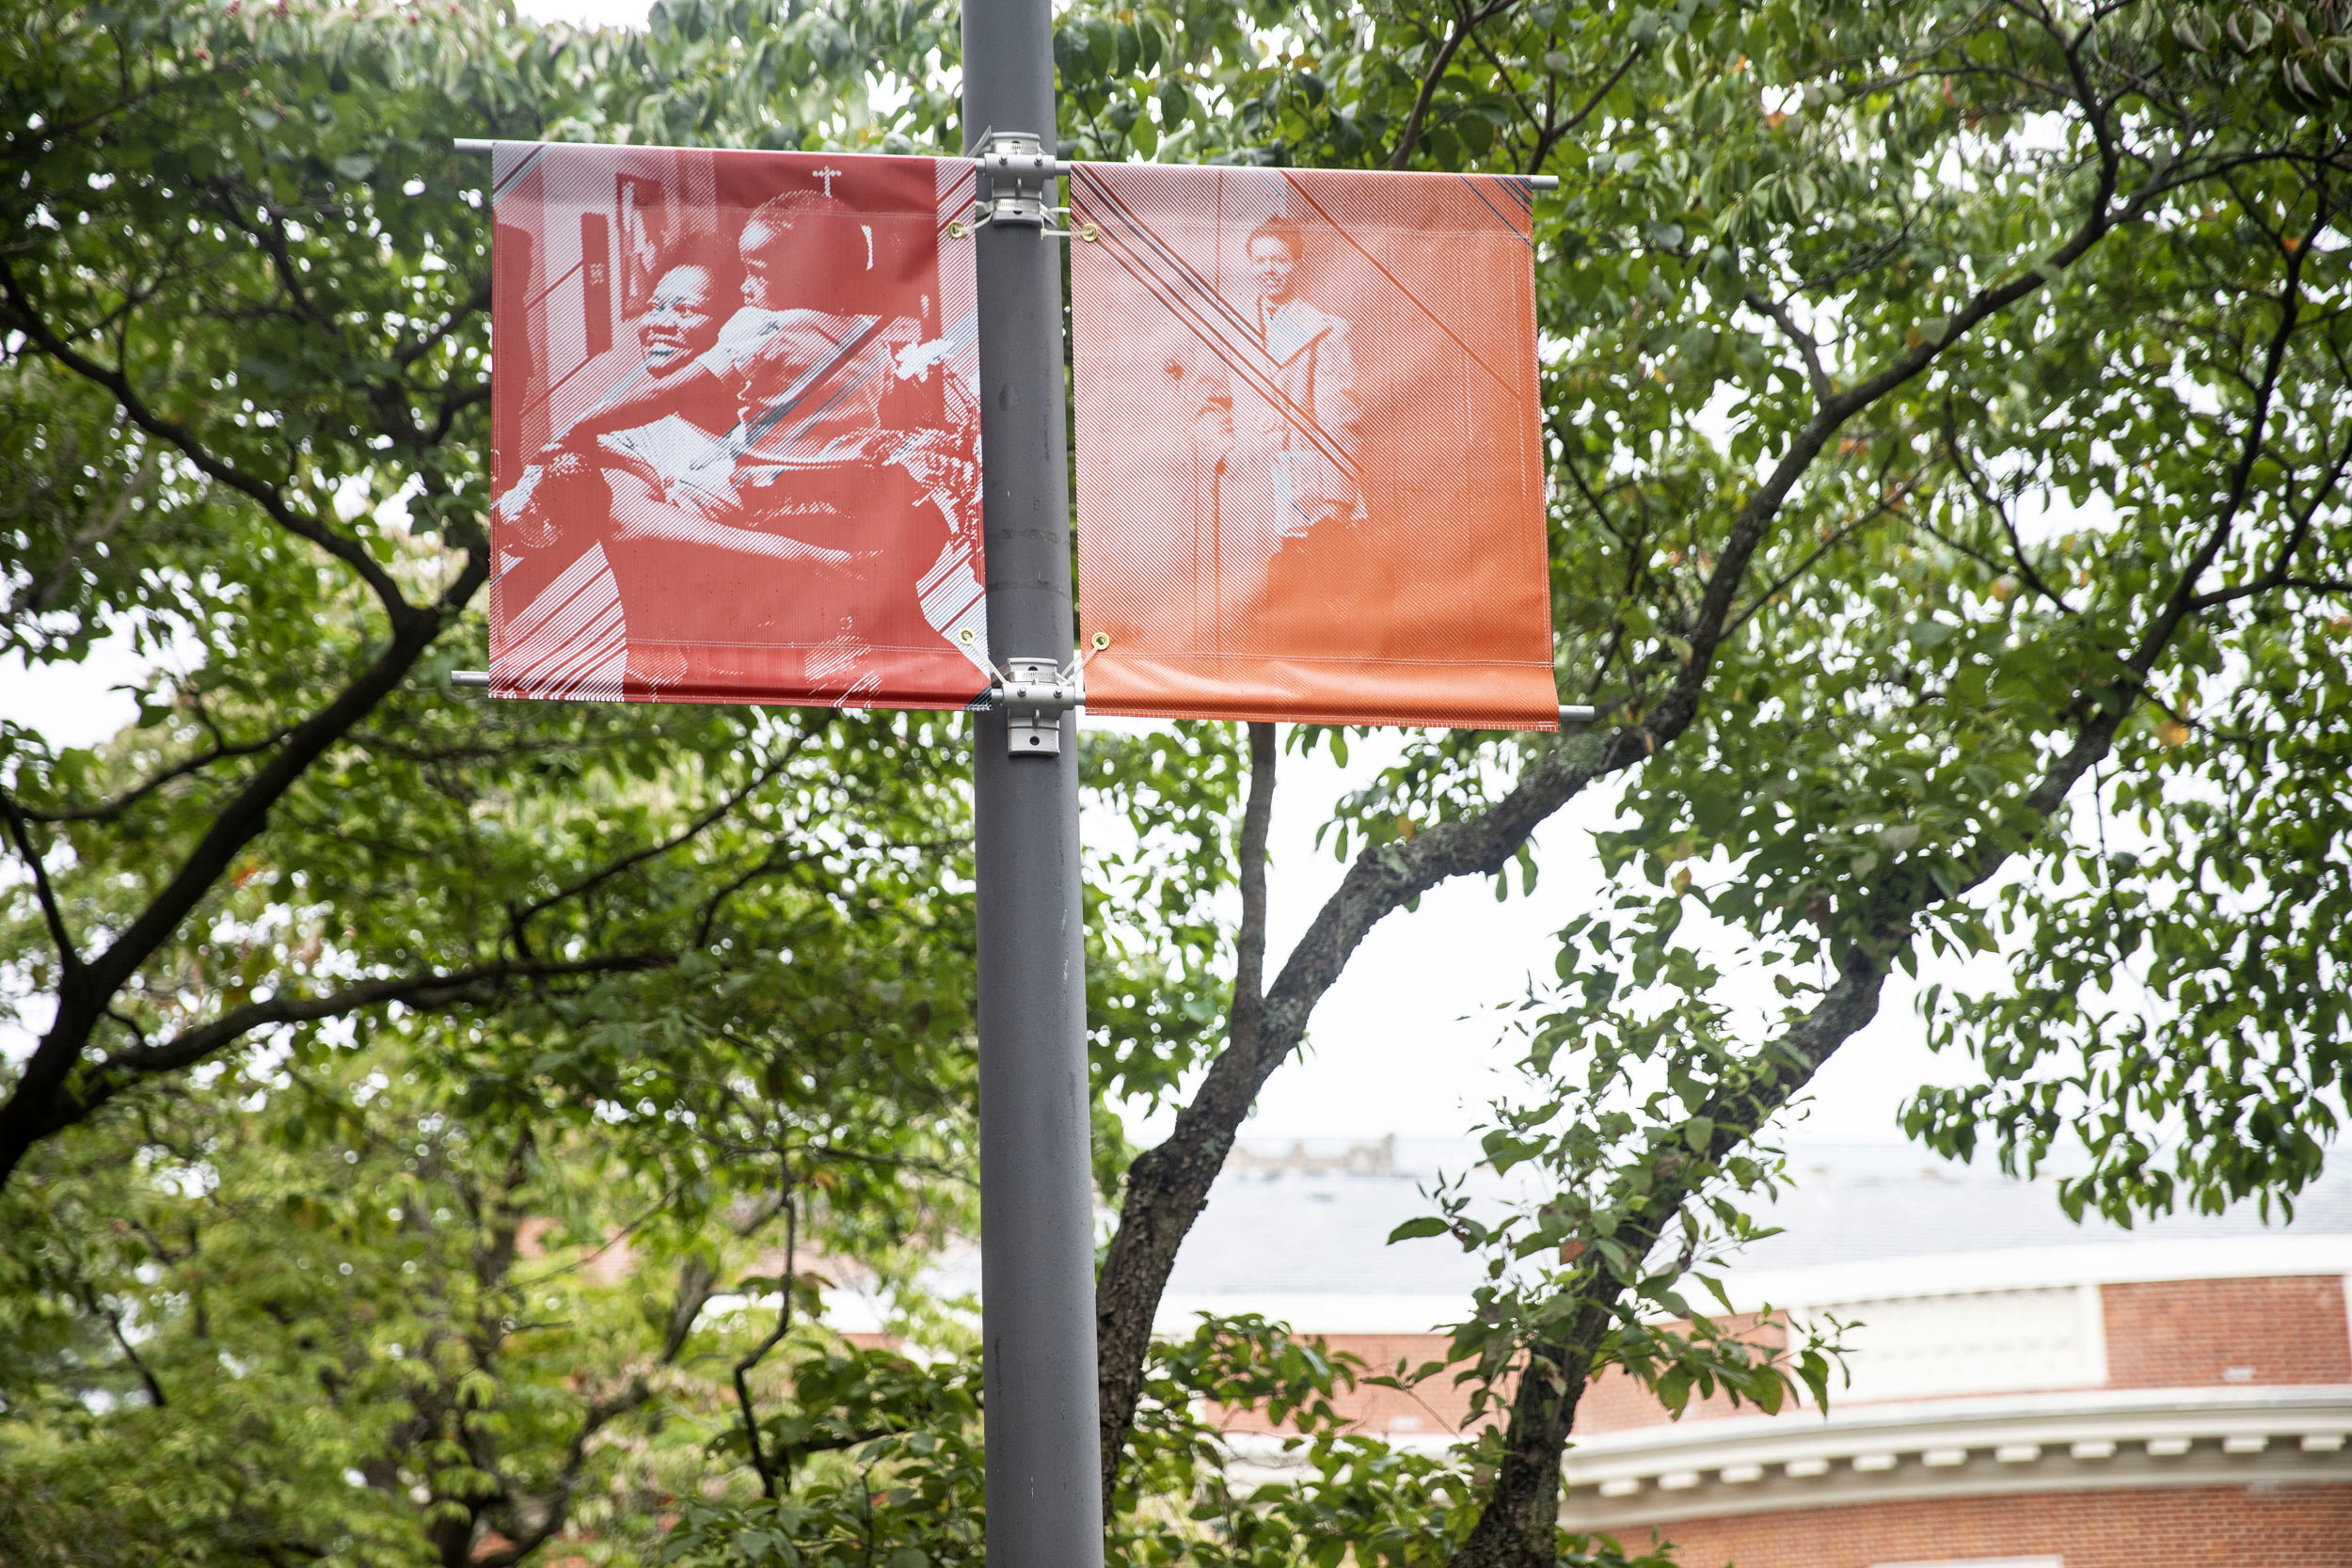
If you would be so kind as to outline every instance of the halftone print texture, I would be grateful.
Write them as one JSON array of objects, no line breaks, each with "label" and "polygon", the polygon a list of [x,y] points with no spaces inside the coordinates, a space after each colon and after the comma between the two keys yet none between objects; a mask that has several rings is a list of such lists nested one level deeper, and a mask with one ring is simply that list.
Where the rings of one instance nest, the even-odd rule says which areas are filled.
[{"label": "halftone print texture", "polygon": [[1110,638],[1086,670],[1089,710],[1114,715],[1536,729],[1556,727],[1533,292],[1531,186],[1517,178],[1281,169],[1081,165],[1070,178],[1073,222],[1096,226],[1097,242],[1072,245],[1082,634]]},{"label": "halftone print texture", "polygon": [[945,232],[971,205],[971,165],[918,158],[501,143],[495,147],[492,693],[509,697],[940,707],[984,702],[990,682],[981,578],[976,293],[972,245]]}]

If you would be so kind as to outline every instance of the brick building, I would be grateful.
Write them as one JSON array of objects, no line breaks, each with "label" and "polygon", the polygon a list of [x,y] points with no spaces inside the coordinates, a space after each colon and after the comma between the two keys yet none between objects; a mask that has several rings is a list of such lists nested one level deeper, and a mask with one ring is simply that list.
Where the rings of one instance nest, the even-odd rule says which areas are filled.
[{"label": "brick building", "polygon": [[[1728,1279],[1740,1308],[1858,1323],[1847,1338],[1851,1383],[1830,1404],[1769,1418],[1711,1403],[1676,1422],[1622,1376],[1606,1376],[1586,1394],[1566,1464],[1568,1521],[1632,1544],[1671,1540],[1686,1568],[2108,1568],[2219,1564],[2292,1568],[2352,1566],[2352,1180],[2334,1177],[2302,1198],[2294,1225],[2265,1227],[2254,1212],[2170,1217],[2131,1231],[2064,1220],[2050,1185],[1938,1164],[1913,1149],[1844,1148],[1799,1151],[1796,1186],[1770,1217],[1787,1230],[1754,1249]],[[1384,1246],[1394,1225],[1426,1209],[1416,1189],[1440,1164],[1460,1170],[1474,1153],[1391,1143],[1344,1149],[1248,1149],[1231,1164],[1179,1260],[1162,1326],[1181,1333],[1199,1310],[1265,1312],[1383,1367],[1442,1354],[1438,1325],[1460,1316],[1478,1267],[1441,1240]],[[1360,1425],[1408,1446],[1450,1442],[1464,1408],[1449,1389],[1423,1387],[1419,1396],[1366,1389],[1348,1412]],[[1279,1469],[1279,1444],[1249,1412],[1230,1421],[1237,1459]]]}]

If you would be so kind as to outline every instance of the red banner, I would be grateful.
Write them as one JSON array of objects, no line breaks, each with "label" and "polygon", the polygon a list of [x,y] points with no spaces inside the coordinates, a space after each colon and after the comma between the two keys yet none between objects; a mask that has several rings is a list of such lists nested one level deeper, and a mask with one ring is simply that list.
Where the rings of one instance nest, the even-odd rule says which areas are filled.
[{"label": "red banner", "polygon": [[1120,715],[1548,729],[1558,722],[1551,649],[1528,182],[1511,178],[1255,168],[1082,165],[1070,179],[1073,221],[1095,225],[1096,242],[1072,244],[1082,632],[1109,640],[1086,670],[1088,709]]},{"label": "red banner", "polygon": [[495,148],[493,694],[512,697],[958,707],[984,698],[989,683],[981,584],[973,246],[945,231],[970,206],[970,163],[892,157],[501,143]]}]

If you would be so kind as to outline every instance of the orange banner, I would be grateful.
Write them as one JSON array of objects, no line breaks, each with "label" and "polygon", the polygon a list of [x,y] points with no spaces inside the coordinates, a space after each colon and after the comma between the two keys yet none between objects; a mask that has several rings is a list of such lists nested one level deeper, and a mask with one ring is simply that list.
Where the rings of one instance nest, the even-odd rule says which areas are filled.
[{"label": "orange banner", "polygon": [[1086,671],[1088,709],[1100,714],[1497,728],[1556,727],[1533,288],[1530,184],[1509,177],[1086,164],[1070,177],[1073,223],[1094,225],[1096,241],[1072,244],[1082,634],[1109,638]]},{"label": "orange banner", "polygon": [[494,148],[494,555],[490,689],[509,697],[956,707],[984,700],[990,683],[981,583],[973,246],[943,235],[970,204],[971,164],[916,158],[502,143]]}]

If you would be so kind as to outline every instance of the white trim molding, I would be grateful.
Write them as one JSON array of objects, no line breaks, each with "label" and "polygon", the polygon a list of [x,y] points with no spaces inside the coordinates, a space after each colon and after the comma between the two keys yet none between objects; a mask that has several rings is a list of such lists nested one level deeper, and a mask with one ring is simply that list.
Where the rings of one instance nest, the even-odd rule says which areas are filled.
[{"label": "white trim molding", "polygon": [[2071,1392],[1916,1402],[1779,1416],[1701,1419],[1580,1438],[1565,1459],[1568,1487],[1562,1521],[1574,1528],[1598,1530],[1696,1518],[1888,1500],[2078,1490],[2288,1482],[2352,1483],[2352,1386]]}]

